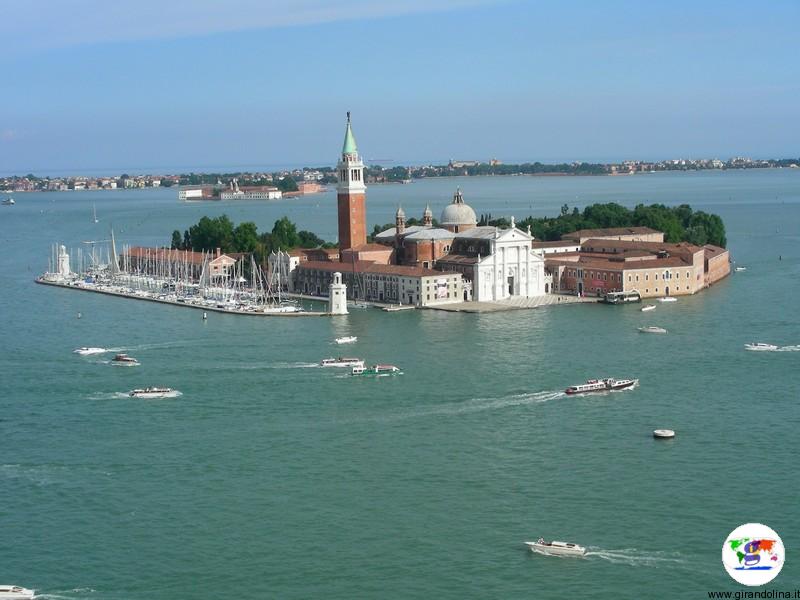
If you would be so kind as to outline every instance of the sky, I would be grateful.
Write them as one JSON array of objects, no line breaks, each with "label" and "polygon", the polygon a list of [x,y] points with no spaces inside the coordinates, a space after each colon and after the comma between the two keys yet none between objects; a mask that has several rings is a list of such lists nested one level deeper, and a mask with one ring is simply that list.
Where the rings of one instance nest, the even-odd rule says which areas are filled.
[{"label": "sky", "polygon": [[795,30],[800,20],[800,2],[775,0],[768,3],[727,1],[653,3],[509,0],[263,0],[0,0],[0,22],[4,23],[0,63],[0,174],[98,174],[102,172],[181,172],[239,168],[256,169],[335,164],[341,147],[346,111],[350,110],[361,155],[374,164],[440,164],[452,159],[552,162],[747,156],[762,158],[800,156],[800,42]]}]

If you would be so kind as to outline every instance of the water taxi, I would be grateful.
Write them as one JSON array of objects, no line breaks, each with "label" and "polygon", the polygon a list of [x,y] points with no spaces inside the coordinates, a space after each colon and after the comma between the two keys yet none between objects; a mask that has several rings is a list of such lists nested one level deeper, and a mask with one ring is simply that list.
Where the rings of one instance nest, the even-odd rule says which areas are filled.
[{"label": "water taxi", "polygon": [[353,358],[339,357],[337,358],[333,358],[323,359],[321,362],[321,366],[326,367],[364,367],[364,359]]},{"label": "water taxi", "polygon": [[92,347],[81,347],[74,350],[72,352],[83,356],[91,355],[100,354],[107,352],[106,348]]},{"label": "water taxi", "polygon": [[359,366],[353,367],[351,374],[354,376],[389,376],[402,374],[401,369],[393,365],[383,365],[380,364],[369,367]]},{"label": "water taxi", "polygon": [[30,600],[34,598],[34,590],[28,589],[20,586],[10,585],[0,585],[0,600]]},{"label": "water taxi", "polygon": [[340,337],[335,339],[336,344],[345,344],[354,343],[358,340],[357,336],[343,336],[345,337]]},{"label": "water taxi", "polygon": [[745,344],[745,349],[751,351],[774,351],[778,350],[778,346],[771,344],[758,342],[756,343],[751,343]]},{"label": "water taxi", "polygon": [[644,306],[640,309],[643,313],[644,312],[655,310],[656,306],[652,304],[649,304]]},{"label": "water taxi", "polygon": [[117,355],[111,360],[111,364],[117,366],[139,366],[140,364],[138,360],[123,353]]},{"label": "water taxi", "polygon": [[610,377],[605,379],[590,379],[584,384],[575,385],[566,388],[565,393],[569,395],[598,392],[625,390],[632,388],[638,383],[638,379],[627,379],[617,380]]},{"label": "water taxi", "polygon": [[671,439],[675,437],[675,431],[668,429],[657,429],[652,432],[655,439]]},{"label": "water taxi", "polygon": [[128,395],[131,397],[148,399],[155,398],[164,398],[177,396],[180,393],[171,388],[149,387],[131,390]]},{"label": "water taxi", "polygon": [[613,304],[634,303],[641,302],[641,296],[639,292],[635,290],[627,291],[608,292],[601,298],[600,303]]},{"label": "water taxi", "polygon": [[664,328],[656,326],[646,326],[637,328],[639,332],[643,333],[647,333],[666,334],[667,330]]},{"label": "water taxi", "polygon": [[541,537],[535,542],[524,542],[533,552],[547,555],[581,557],[585,555],[586,551],[585,547],[572,543],[557,541],[546,541]]}]

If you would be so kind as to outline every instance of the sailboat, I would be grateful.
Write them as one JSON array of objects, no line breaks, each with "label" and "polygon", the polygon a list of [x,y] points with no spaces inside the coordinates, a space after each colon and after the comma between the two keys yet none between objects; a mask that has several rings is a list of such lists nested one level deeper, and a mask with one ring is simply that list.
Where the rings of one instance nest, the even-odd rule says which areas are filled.
[{"label": "sailboat", "polygon": [[93,204],[93,221],[95,224],[99,223],[96,212],[96,206],[97,205]]}]

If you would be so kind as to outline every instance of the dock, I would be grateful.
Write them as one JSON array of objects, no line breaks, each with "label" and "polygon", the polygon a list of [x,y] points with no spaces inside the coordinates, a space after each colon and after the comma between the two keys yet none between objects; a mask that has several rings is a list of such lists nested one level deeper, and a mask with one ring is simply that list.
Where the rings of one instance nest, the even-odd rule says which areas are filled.
[{"label": "dock", "polygon": [[531,309],[552,306],[562,306],[591,303],[597,305],[597,298],[578,297],[574,295],[556,294],[552,293],[530,298],[516,296],[494,302],[476,301],[431,305],[425,307],[425,309],[452,312],[475,313],[489,313]]}]

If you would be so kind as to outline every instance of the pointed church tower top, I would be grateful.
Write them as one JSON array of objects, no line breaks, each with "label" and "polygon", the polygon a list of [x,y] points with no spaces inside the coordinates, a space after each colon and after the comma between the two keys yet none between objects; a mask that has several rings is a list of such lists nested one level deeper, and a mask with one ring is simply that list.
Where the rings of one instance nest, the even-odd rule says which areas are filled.
[{"label": "pointed church tower top", "polygon": [[357,147],[355,139],[352,131],[350,119],[350,113],[348,110],[347,115],[347,120],[346,131],[342,151],[342,155],[349,154],[357,154]]}]

